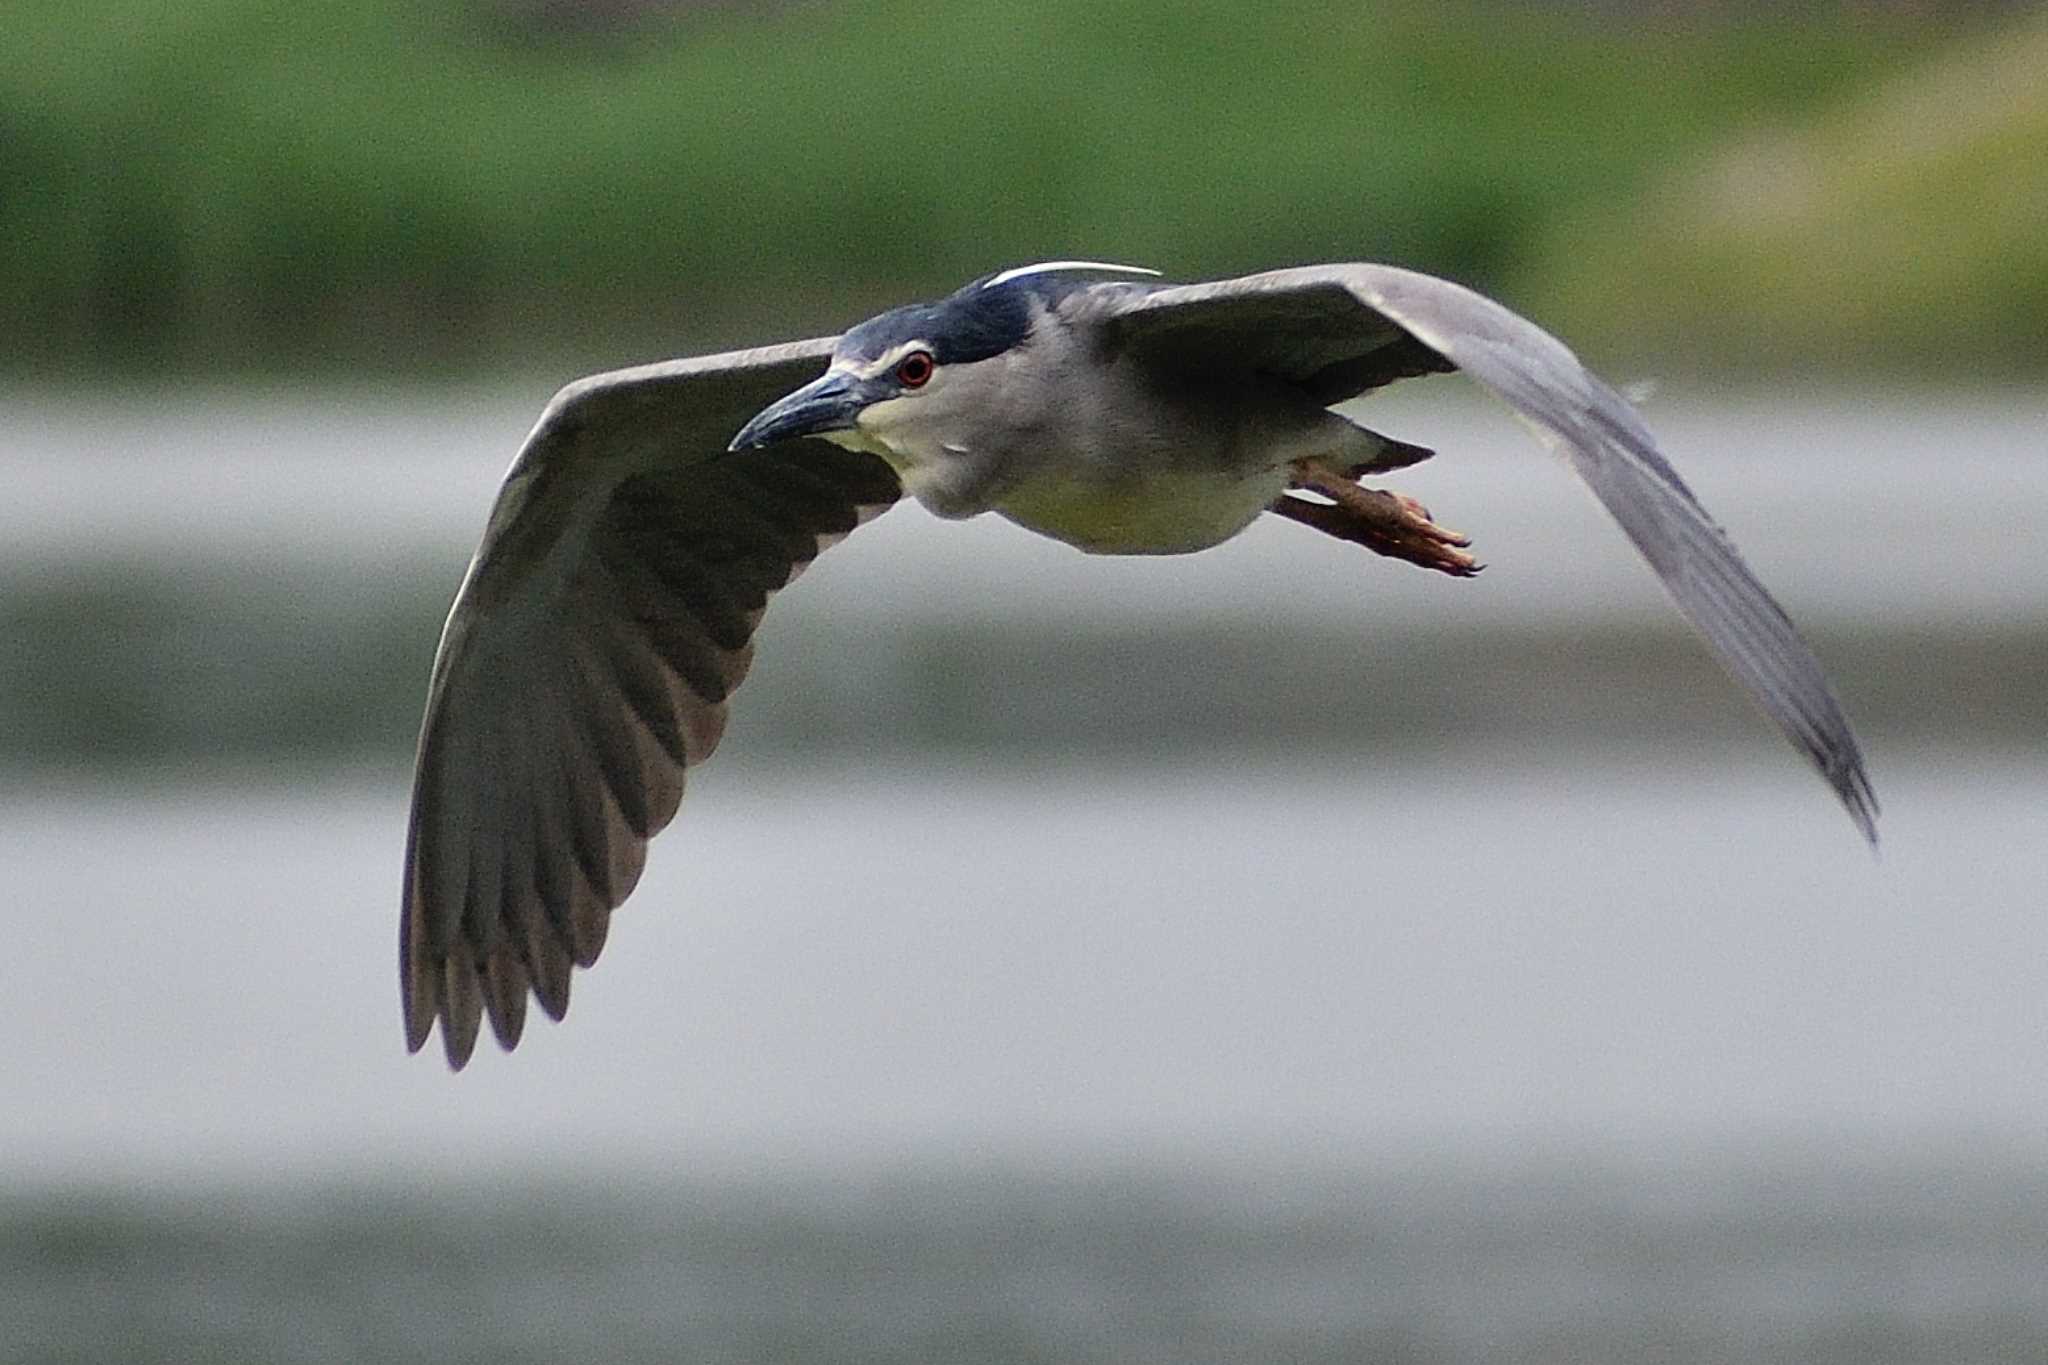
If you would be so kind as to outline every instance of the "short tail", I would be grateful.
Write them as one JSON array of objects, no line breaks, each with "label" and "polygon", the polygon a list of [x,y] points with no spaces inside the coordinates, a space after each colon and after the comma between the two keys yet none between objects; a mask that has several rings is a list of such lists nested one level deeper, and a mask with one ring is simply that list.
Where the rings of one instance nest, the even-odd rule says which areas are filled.
[{"label": "short tail", "polygon": [[1352,424],[1363,439],[1359,444],[1368,447],[1362,459],[1355,456],[1343,466],[1348,476],[1354,479],[1409,467],[1428,459],[1436,453],[1433,448],[1399,441],[1353,422]]}]

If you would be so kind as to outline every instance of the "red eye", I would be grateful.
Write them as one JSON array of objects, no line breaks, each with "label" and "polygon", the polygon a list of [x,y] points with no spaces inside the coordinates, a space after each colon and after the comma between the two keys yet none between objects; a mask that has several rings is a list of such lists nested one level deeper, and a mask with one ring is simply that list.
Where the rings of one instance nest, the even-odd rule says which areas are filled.
[{"label": "red eye", "polygon": [[907,388],[919,388],[928,382],[934,373],[935,363],[931,353],[922,350],[909,353],[897,365],[895,374],[900,383]]}]

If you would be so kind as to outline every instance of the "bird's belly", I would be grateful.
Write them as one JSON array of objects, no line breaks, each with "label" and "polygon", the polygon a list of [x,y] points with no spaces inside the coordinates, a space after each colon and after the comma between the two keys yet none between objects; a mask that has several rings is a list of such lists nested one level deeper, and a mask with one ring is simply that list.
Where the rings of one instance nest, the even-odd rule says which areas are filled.
[{"label": "bird's belly", "polygon": [[1236,535],[1286,490],[1287,476],[1285,469],[1262,469],[1249,473],[1212,470],[1155,471],[1141,478],[1096,479],[1044,476],[1007,490],[990,509],[1017,524],[1092,554],[1176,554],[1206,549]]}]

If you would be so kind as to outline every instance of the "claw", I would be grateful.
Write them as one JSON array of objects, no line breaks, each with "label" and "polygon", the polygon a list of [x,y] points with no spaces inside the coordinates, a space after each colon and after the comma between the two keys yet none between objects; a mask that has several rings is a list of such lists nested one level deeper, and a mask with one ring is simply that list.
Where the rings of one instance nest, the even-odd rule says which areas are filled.
[{"label": "claw", "polygon": [[[1418,534],[1447,545],[1465,547],[1472,543],[1469,535],[1438,525],[1427,507],[1412,497],[1389,490],[1382,490],[1383,496],[1393,499],[1399,508],[1402,521]],[[1369,493],[1376,490],[1362,490]]]}]

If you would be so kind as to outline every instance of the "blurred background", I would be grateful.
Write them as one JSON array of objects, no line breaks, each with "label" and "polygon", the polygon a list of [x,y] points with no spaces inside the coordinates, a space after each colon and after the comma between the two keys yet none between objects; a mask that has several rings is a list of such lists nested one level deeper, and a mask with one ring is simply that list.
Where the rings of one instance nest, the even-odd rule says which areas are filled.
[{"label": "blurred background", "polygon": [[[0,84],[0,911],[13,1041],[0,1052],[0,1360],[2034,1361],[2048,1357],[2048,460],[2048,15],[2024,3],[969,3],[805,0],[15,1]],[[1399,482],[1477,538],[1490,572],[1469,584],[1416,573],[1281,523],[1184,561],[1094,561],[994,521],[945,526],[906,506],[859,534],[777,601],[729,731],[560,1025],[454,1075],[402,1050],[393,953],[410,750],[437,630],[504,467],[552,389],[581,373],[726,345],[819,334],[998,267],[1060,256],[1133,261],[1188,279],[1325,259],[1384,259],[1465,280],[1533,315],[1642,400],[1668,451],[1818,646],[1862,732],[1885,811],[1881,857],[1711,663],[1599,510],[1514,422],[1451,377],[1370,399],[1371,425],[1444,452]]]}]

